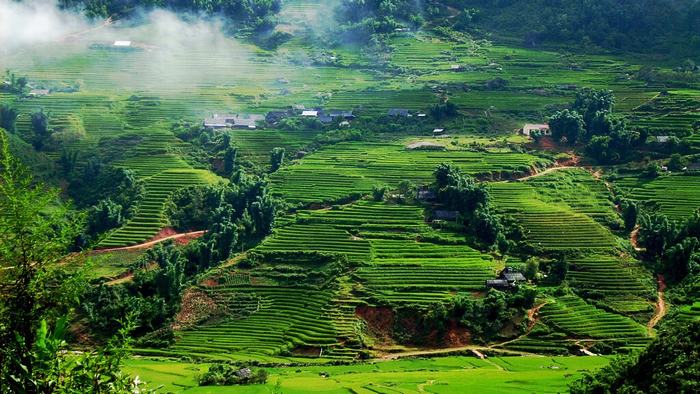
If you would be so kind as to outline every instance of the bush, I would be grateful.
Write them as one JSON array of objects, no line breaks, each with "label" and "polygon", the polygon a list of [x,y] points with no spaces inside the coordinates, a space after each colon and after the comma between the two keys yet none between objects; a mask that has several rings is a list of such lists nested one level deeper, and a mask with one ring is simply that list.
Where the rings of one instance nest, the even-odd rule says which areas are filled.
[{"label": "bush", "polygon": [[236,385],[263,384],[267,382],[268,374],[266,370],[262,369],[258,369],[254,371],[247,367],[236,367],[228,364],[220,363],[214,363],[209,367],[208,371],[198,378],[198,383],[200,386],[227,385]]}]

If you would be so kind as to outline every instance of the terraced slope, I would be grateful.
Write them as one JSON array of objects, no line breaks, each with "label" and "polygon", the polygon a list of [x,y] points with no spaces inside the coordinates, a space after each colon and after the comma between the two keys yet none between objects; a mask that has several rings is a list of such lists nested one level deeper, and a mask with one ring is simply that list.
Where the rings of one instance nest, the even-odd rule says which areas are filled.
[{"label": "terraced slope", "polygon": [[652,202],[656,204],[660,213],[664,214],[673,219],[682,219],[692,215],[694,211],[700,207],[700,175],[675,175],[664,176],[651,180],[638,177],[625,177],[615,181],[618,184],[629,191],[631,198],[643,202]]},{"label": "terraced slope", "polygon": [[[165,204],[175,191],[186,186],[216,182],[216,177],[210,172],[205,170],[183,169],[174,169],[157,172],[146,179],[145,194],[144,198],[140,203],[133,218],[120,228],[108,234],[109,235],[97,245],[102,248],[117,247],[132,245],[146,240],[157,234],[167,223],[164,213]],[[152,163],[146,162],[139,169],[139,175],[146,175],[157,170],[150,164],[154,164],[156,168],[160,168],[158,161],[155,157]]]},{"label": "terraced slope", "polygon": [[544,322],[558,328],[579,338],[608,339],[630,339],[634,342],[647,339],[647,332],[645,327],[626,317],[604,311],[593,306],[576,296],[565,296],[557,298],[554,302],[547,303],[540,310],[540,315]]},{"label": "terraced slope", "polygon": [[614,249],[617,243],[614,235],[606,228],[586,214],[577,212],[574,208],[564,202],[550,202],[539,194],[536,189],[525,183],[491,183],[490,188],[493,203],[503,213],[515,217],[524,228],[526,240],[534,247],[547,251],[568,250],[579,250],[596,251],[606,253]]},{"label": "terraced slope", "polygon": [[387,184],[395,187],[401,180],[408,180],[418,184],[426,184],[432,182],[432,174],[439,163],[450,162],[458,166],[466,173],[475,175],[496,174],[508,172],[525,173],[535,166],[544,166],[550,161],[526,154],[510,152],[482,152],[460,151],[431,152],[406,149],[403,145],[387,143],[353,143],[349,142],[326,147],[273,174],[271,178],[274,192],[291,202],[300,203],[323,202],[333,202],[354,194],[368,193],[374,184]]},{"label": "terraced slope", "polygon": [[328,310],[332,305],[333,292],[299,287],[280,287],[237,285],[226,285],[210,288],[200,288],[214,299],[239,314],[231,315],[219,323],[209,324],[179,332],[177,341],[168,351],[173,354],[234,360],[251,358],[264,361],[277,355],[286,354],[298,347],[310,347],[316,349],[316,356],[321,355],[321,349],[324,349],[324,357],[332,356],[333,349],[339,349],[338,358],[347,358],[338,345],[340,335],[333,324]]}]

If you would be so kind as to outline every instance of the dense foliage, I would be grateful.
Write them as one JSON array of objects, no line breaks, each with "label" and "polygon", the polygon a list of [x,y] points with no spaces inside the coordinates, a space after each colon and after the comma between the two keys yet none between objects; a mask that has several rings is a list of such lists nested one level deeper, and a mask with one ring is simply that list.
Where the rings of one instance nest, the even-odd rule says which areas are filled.
[{"label": "dense foliage", "polygon": [[682,53],[688,56],[697,56],[696,48],[700,45],[700,3],[693,0],[648,0],[638,1],[600,0],[588,1],[566,0],[557,1],[539,0],[451,0],[446,2],[460,9],[478,9],[476,26],[490,28],[497,27],[500,35],[514,35],[527,45],[536,46],[545,43],[563,43],[580,45],[592,45],[626,51],[653,52],[673,51]]},{"label": "dense foliage", "polygon": [[66,272],[58,262],[67,261],[65,255],[80,225],[59,202],[57,191],[35,183],[27,171],[9,152],[5,131],[0,129],[0,344],[0,393],[36,393],[97,392],[128,393],[140,390],[139,383],[121,372],[121,363],[126,354],[125,350],[131,325],[119,326],[117,335],[104,347],[77,356],[68,354],[66,339],[68,319],[79,295],[84,289],[82,275]]},{"label": "dense foliage", "polygon": [[68,8],[82,9],[89,17],[129,16],[140,10],[160,7],[177,11],[200,12],[215,15],[222,15],[231,20],[250,27],[259,28],[270,24],[270,18],[280,10],[280,0],[220,0],[198,1],[163,0],[60,0],[59,4]]}]

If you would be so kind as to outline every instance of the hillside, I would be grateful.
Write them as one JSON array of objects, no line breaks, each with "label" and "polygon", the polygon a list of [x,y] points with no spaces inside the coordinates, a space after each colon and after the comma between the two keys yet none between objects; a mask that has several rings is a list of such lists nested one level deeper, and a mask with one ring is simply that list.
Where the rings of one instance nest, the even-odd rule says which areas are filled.
[{"label": "hillside", "polygon": [[[14,28],[0,28],[0,69],[6,70],[0,90],[0,339],[9,345],[0,350],[0,392],[124,392],[166,385],[159,392],[227,392],[235,383],[242,392],[439,392],[584,391],[585,382],[612,387],[663,387],[623,381],[647,366],[663,382],[665,365],[685,365],[667,357],[654,361],[650,354],[672,342],[678,359],[698,357],[677,339],[700,319],[700,69],[694,65],[698,1],[619,2],[519,1],[363,1],[61,2],[57,5],[0,1],[0,24],[11,14]],[[28,21],[45,19],[43,34]],[[682,384],[698,384],[685,375]]]}]

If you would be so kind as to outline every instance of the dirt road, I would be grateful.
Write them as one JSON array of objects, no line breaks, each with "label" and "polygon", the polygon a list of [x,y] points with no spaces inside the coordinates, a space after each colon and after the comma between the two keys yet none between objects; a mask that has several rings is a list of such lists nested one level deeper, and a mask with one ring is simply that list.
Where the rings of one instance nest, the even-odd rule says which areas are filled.
[{"label": "dirt road", "polygon": [[664,275],[659,274],[657,277],[658,283],[658,297],[657,304],[654,315],[652,317],[647,326],[648,331],[650,336],[653,336],[653,329],[658,323],[665,315],[667,313],[667,309],[664,296],[666,287]]},{"label": "dirt road", "polygon": [[202,236],[206,231],[195,231],[192,232],[176,234],[154,240],[140,244],[124,247],[116,248],[100,249],[92,251],[97,254],[104,253],[119,251],[124,251],[143,250],[148,249],[157,244],[164,242],[168,240],[175,240],[185,238],[190,239],[194,239]]}]

